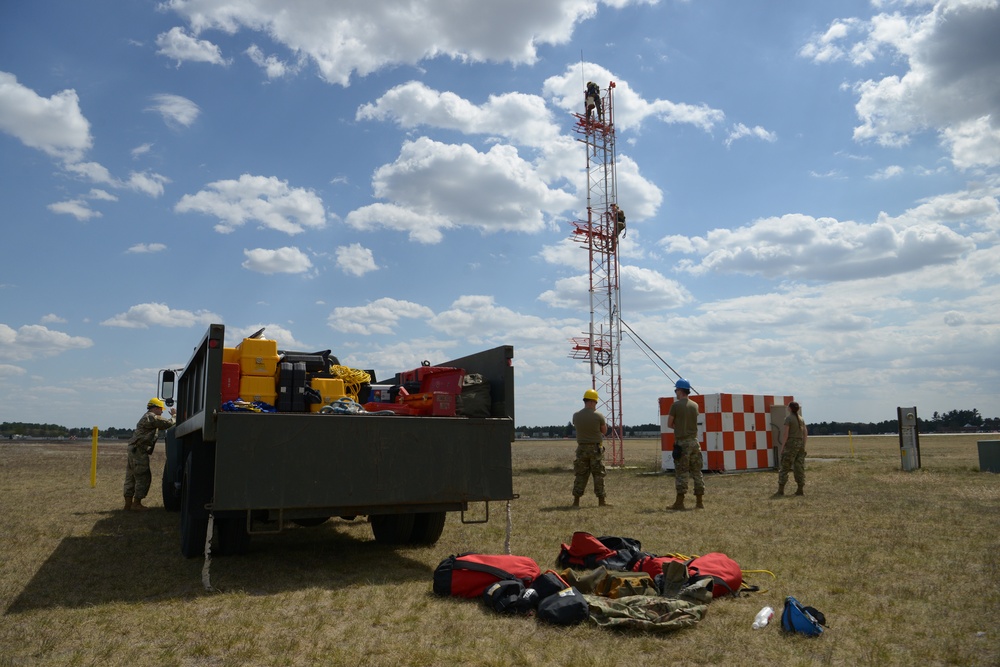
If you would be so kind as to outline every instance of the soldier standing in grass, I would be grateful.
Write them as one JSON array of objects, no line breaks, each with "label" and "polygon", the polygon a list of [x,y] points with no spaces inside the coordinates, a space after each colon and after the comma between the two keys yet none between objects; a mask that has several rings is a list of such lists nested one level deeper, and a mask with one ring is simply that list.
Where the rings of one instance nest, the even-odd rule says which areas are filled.
[{"label": "soldier standing in grass", "polygon": [[604,451],[603,438],[607,431],[607,423],[604,415],[596,410],[599,394],[593,389],[587,389],[583,396],[584,408],[574,414],[572,420],[578,443],[574,465],[575,480],[573,487],[573,507],[579,507],[580,499],[584,492],[589,478],[592,473],[594,481],[594,490],[600,506],[606,506],[604,481],[606,472],[603,460]]},{"label": "soldier standing in grass", "polygon": [[674,430],[673,456],[675,463],[675,477],[676,499],[670,510],[685,510],[684,501],[687,490],[689,476],[693,478],[694,493],[696,497],[696,509],[703,509],[704,480],[702,470],[702,458],[697,432],[697,423],[699,412],[697,404],[688,397],[691,390],[690,382],[680,377],[675,384],[675,402],[671,405],[668,415],[667,427]]},{"label": "soldier standing in grass", "polygon": [[166,404],[160,399],[155,397],[149,400],[146,412],[137,423],[134,433],[128,444],[128,459],[124,487],[124,510],[135,510],[140,511],[149,509],[141,503],[148,493],[151,483],[151,473],[149,459],[154,450],[158,432],[174,425],[173,417],[176,413],[175,408],[170,409],[171,419],[161,417]]},{"label": "soldier standing in grass", "polygon": [[799,402],[792,401],[788,406],[790,411],[783,424],[781,437],[784,444],[781,457],[779,471],[779,486],[776,495],[784,495],[784,489],[790,469],[793,473],[797,485],[796,495],[804,495],[805,471],[804,466],[806,441],[808,436],[806,424],[801,416]]}]

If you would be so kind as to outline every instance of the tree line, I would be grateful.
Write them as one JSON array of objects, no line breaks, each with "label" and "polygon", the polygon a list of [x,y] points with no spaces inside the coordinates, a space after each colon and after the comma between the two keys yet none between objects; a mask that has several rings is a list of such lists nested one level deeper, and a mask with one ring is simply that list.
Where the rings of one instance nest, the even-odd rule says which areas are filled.
[{"label": "tree line", "polygon": [[[918,433],[991,432],[1000,430],[1000,417],[984,418],[977,409],[953,410],[943,413],[935,411],[930,419],[918,418]],[[10,439],[15,437],[38,438],[91,438],[92,427],[68,428],[62,425],[13,422],[3,422],[0,426],[0,439]],[[857,435],[898,434],[898,422],[893,419],[879,422],[824,422],[807,424],[810,435],[835,435],[851,433]],[[514,429],[519,437],[550,438],[575,438],[575,430],[571,422],[564,425],[538,426],[519,426]],[[652,434],[661,432],[658,422],[623,427],[623,437],[648,437]],[[110,428],[99,430],[99,437],[106,439],[128,439],[133,435],[133,428]]]},{"label": "tree line", "polygon": [[[943,413],[935,411],[930,419],[924,419],[918,416],[918,433],[934,433],[989,432],[1000,430],[1000,417],[984,418],[976,408],[967,410],[953,410]],[[845,435],[849,432],[856,435],[898,434],[898,420],[892,419],[879,422],[832,422],[806,423],[810,435]],[[521,437],[548,438],[575,438],[575,430],[571,421],[565,425],[539,426],[519,426],[514,429]],[[623,427],[623,437],[647,436],[652,432],[657,434],[660,430],[660,423]]]},{"label": "tree line", "polygon": [[[62,425],[15,422],[3,422],[0,426],[0,439],[11,439],[16,437],[33,438],[48,438],[52,439],[67,438],[89,439],[92,435],[92,427],[68,428]],[[134,429],[130,428],[120,428],[110,427],[99,431],[99,438],[110,439],[127,439],[132,436]]]}]

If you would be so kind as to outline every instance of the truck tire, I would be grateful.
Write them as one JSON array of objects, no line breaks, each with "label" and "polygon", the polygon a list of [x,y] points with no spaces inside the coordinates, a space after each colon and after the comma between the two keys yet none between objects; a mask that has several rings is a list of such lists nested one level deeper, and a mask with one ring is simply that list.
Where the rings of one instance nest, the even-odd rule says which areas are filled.
[{"label": "truck tire", "polygon": [[414,523],[410,538],[409,543],[417,545],[432,545],[436,543],[442,534],[446,519],[447,513],[443,512],[435,512],[419,513],[414,516]]},{"label": "truck tire", "polygon": [[162,488],[163,504],[166,511],[175,512],[179,511],[181,507],[181,496],[175,484],[171,481],[164,479],[162,482]]},{"label": "truck tire", "polygon": [[250,543],[250,536],[246,529],[246,516],[234,517],[217,518],[214,522],[212,553],[221,557],[244,554],[248,551]]},{"label": "truck tire", "polygon": [[396,545],[409,543],[413,530],[415,515],[411,513],[405,514],[393,514],[373,515],[369,517],[375,541],[381,544]]},{"label": "truck tire", "polygon": [[208,511],[205,506],[209,499],[208,494],[205,490],[206,480],[200,479],[207,474],[197,463],[195,459],[195,452],[192,451],[185,462],[181,497],[181,550],[183,555],[188,558],[193,558],[203,554],[205,543],[208,521]]}]

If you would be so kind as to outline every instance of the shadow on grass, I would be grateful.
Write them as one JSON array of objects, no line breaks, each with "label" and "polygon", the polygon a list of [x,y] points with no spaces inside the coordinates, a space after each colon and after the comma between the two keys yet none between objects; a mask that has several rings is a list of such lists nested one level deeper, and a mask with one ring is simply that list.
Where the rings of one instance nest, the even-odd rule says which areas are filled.
[{"label": "shadow on grass", "polygon": [[[203,558],[186,559],[179,551],[179,515],[156,508],[144,513],[117,511],[102,514],[89,535],[64,538],[6,610],[7,615],[59,607],[77,608],[114,603],[158,602],[189,599],[208,594],[202,583]],[[213,556],[210,568],[211,583],[218,592],[240,591],[253,595],[267,595],[310,588],[329,589],[432,580],[432,567],[408,557],[400,550],[351,533],[368,532],[363,519],[350,523],[335,518],[316,528],[293,527],[278,535],[254,536],[248,554],[222,558]]]},{"label": "shadow on grass", "polygon": [[[539,512],[555,512],[578,513],[590,508],[587,506],[580,506],[578,507],[568,504],[561,505],[541,507],[536,510]],[[593,505],[593,509],[597,509],[597,504]]]}]

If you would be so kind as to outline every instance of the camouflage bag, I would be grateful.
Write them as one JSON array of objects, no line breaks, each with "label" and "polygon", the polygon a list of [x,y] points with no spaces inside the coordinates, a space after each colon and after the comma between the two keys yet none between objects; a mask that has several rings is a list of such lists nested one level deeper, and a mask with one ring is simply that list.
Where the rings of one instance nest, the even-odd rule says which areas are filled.
[{"label": "camouflage bag", "polygon": [[659,596],[659,591],[653,579],[646,572],[608,572],[604,579],[598,583],[595,594],[614,599],[631,596]]},{"label": "camouflage bag", "polygon": [[660,592],[656,582],[646,572],[625,572],[610,570],[602,566],[587,572],[580,572],[570,569],[563,570],[560,575],[568,584],[576,587],[581,593],[613,598],[637,595],[659,596]]},{"label": "camouflage bag", "polygon": [[632,596],[615,599],[587,595],[590,621],[601,627],[618,630],[657,633],[668,633],[694,626],[702,620],[707,612],[708,606],[682,600],[647,596]]}]

